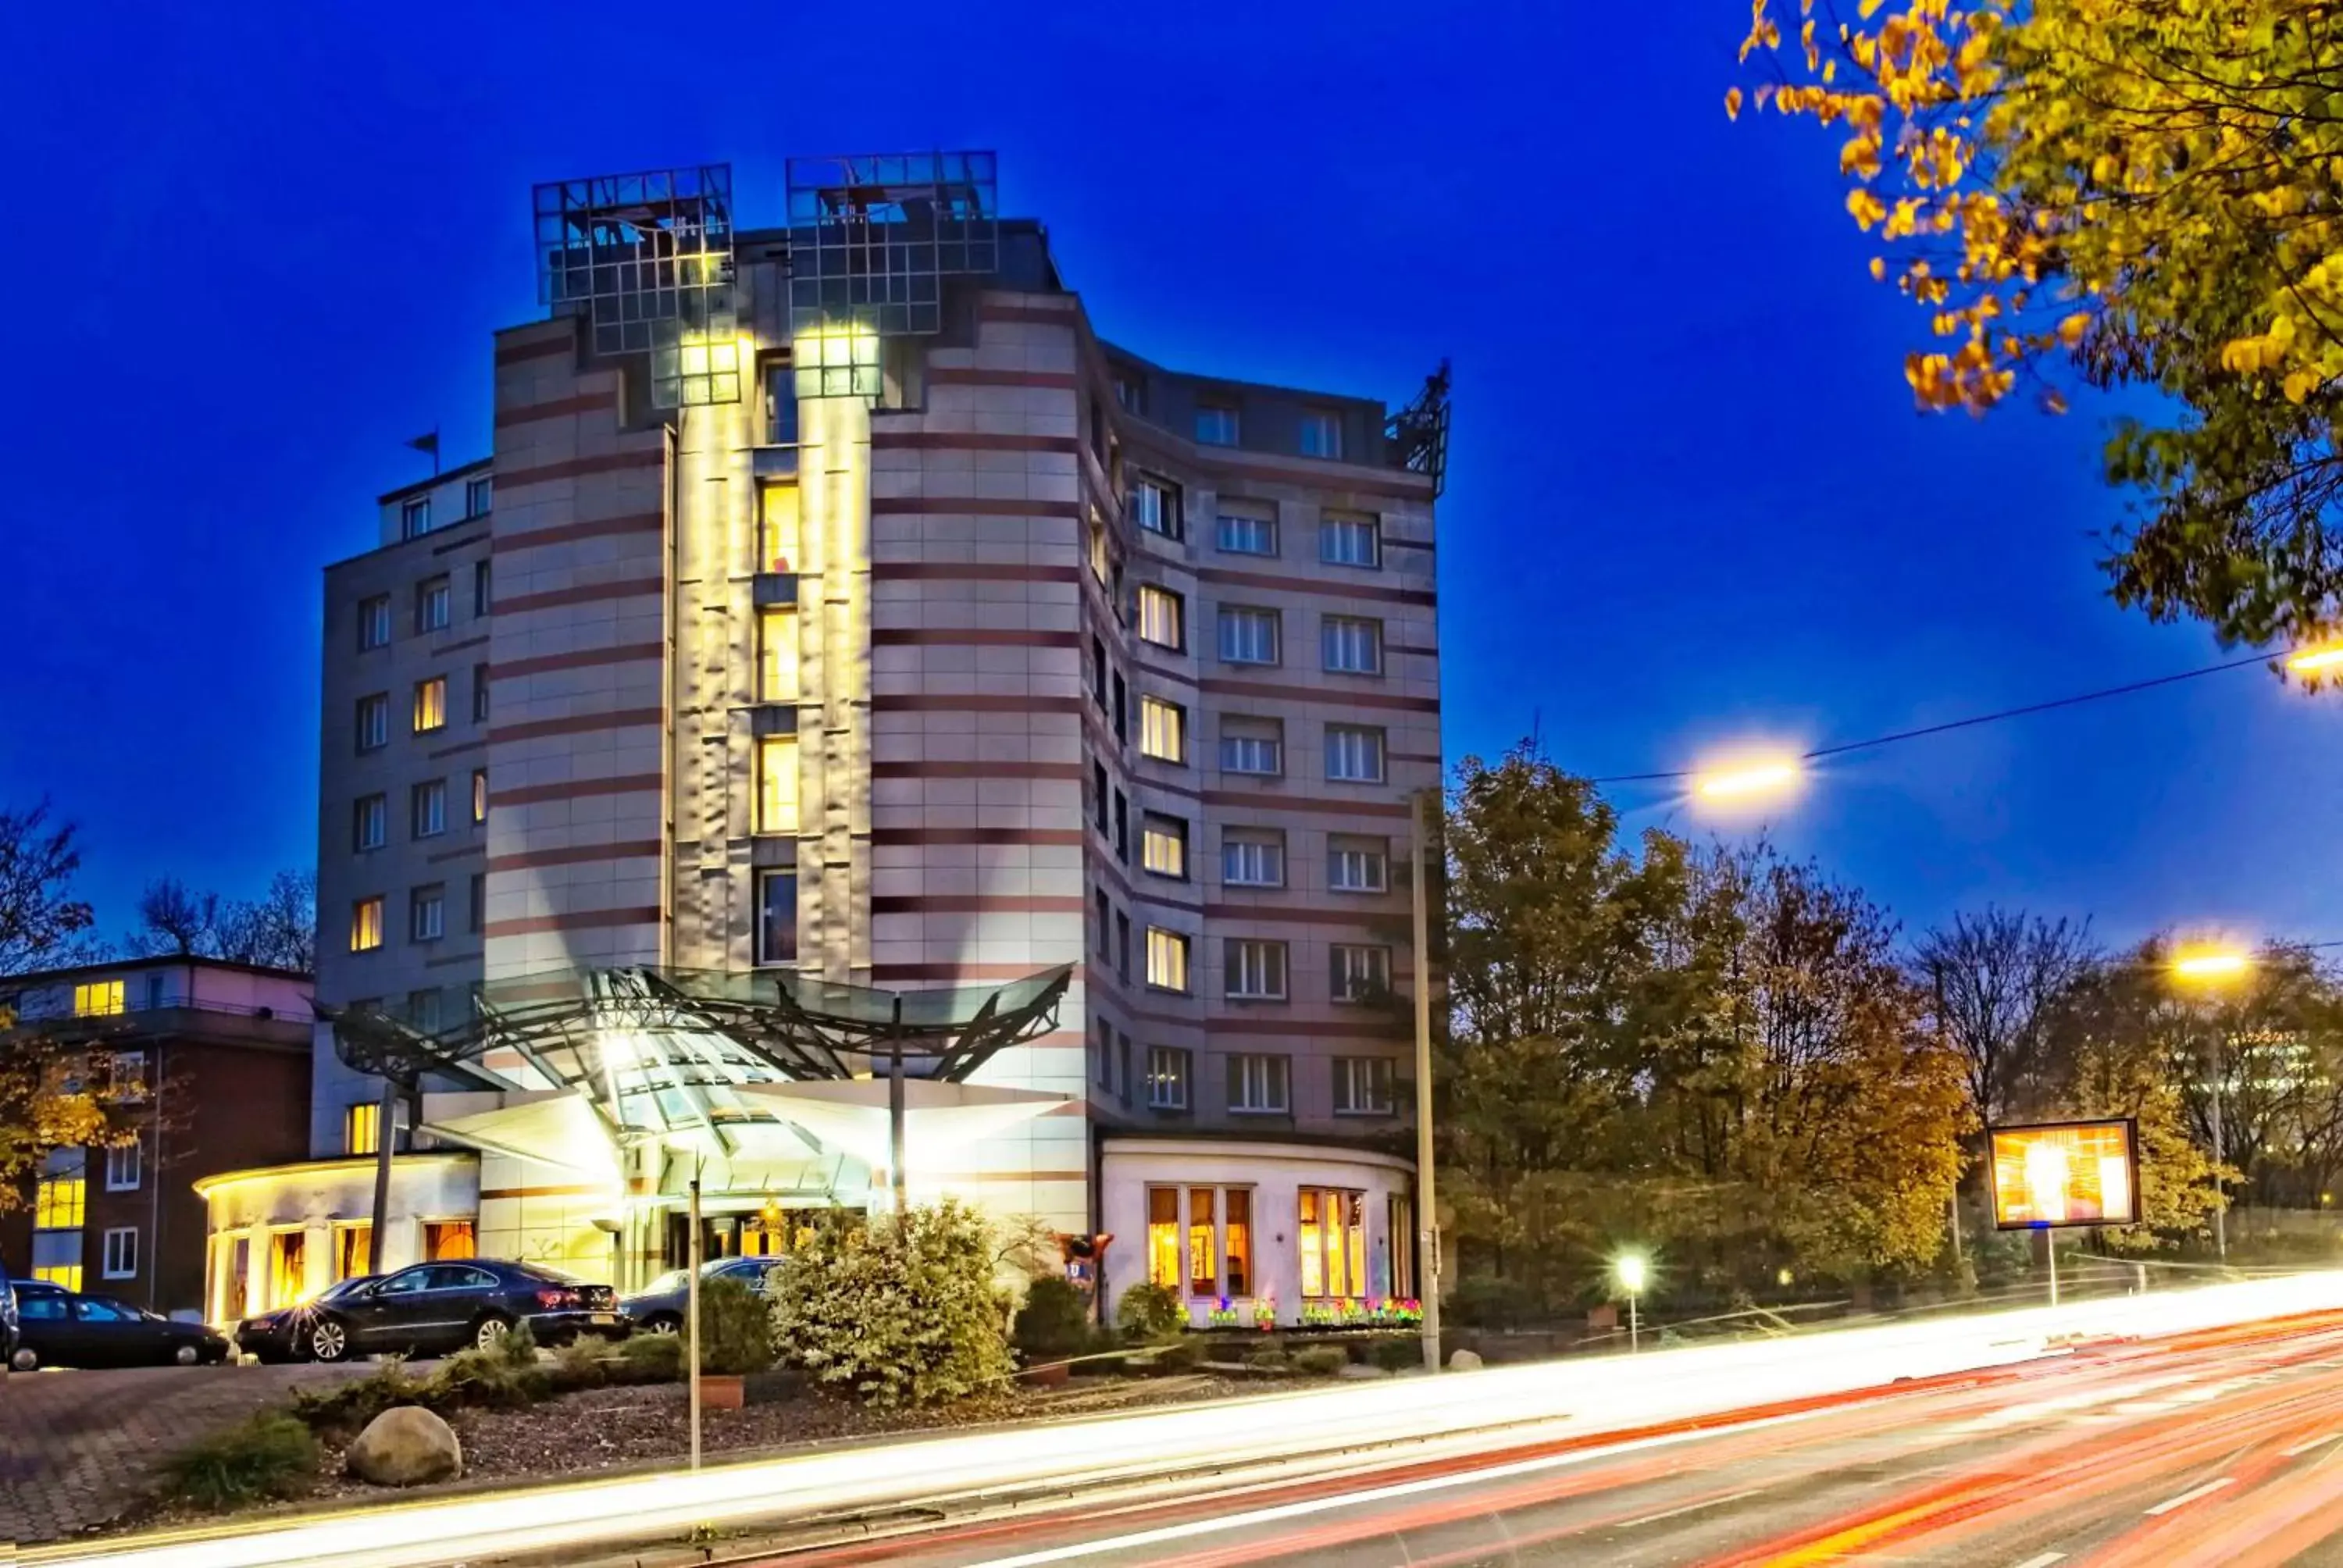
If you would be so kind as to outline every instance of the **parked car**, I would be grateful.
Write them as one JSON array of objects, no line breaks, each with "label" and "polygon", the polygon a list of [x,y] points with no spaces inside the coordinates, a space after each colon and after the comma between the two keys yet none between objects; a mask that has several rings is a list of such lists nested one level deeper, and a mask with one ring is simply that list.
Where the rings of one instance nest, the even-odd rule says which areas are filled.
[{"label": "parked car", "polygon": [[206,1324],[176,1321],[110,1298],[85,1295],[44,1282],[15,1282],[20,1332],[9,1362],[15,1371],[27,1372],[46,1366],[86,1368],[213,1363],[226,1360],[230,1351],[227,1340]]},{"label": "parked car", "polygon": [[380,1281],[385,1276],[367,1274],[334,1282],[312,1299],[241,1320],[233,1336],[238,1349],[264,1362],[281,1362],[305,1359],[310,1354],[307,1332],[317,1312],[329,1308],[332,1303]]},{"label": "parked car", "polygon": [[558,1344],[588,1333],[611,1338],[624,1337],[630,1328],[610,1287],[584,1282],[545,1265],[500,1261],[470,1260],[421,1264],[382,1276],[328,1302],[315,1303],[303,1331],[306,1354],[320,1362],[373,1353],[437,1354],[470,1346],[493,1347],[516,1325],[526,1322],[539,1343]]},{"label": "parked car", "polygon": [[[687,1306],[688,1271],[676,1268],[654,1279],[643,1291],[625,1297],[618,1302],[621,1310],[639,1331],[660,1335],[681,1332]],[[739,1279],[758,1294],[763,1294],[765,1279],[775,1260],[763,1257],[736,1257],[710,1261],[702,1264],[701,1283],[719,1278]]]},{"label": "parked car", "polygon": [[12,1365],[18,1344],[20,1332],[17,1297],[4,1261],[0,1261],[0,1370]]}]

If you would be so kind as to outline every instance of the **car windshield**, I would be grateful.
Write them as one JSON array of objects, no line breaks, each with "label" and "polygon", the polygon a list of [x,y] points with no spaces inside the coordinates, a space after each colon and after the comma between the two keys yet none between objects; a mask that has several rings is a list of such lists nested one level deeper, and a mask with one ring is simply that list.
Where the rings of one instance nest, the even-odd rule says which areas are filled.
[{"label": "car windshield", "polygon": [[581,1285],[588,1282],[578,1277],[555,1268],[538,1263],[508,1265],[514,1271],[527,1277],[546,1280],[555,1283],[566,1285]]},{"label": "car windshield", "polygon": [[681,1289],[687,1282],[687,1271],[674,1268],[653,1279],[644,1289],[643,1294],[660,1294]]}]

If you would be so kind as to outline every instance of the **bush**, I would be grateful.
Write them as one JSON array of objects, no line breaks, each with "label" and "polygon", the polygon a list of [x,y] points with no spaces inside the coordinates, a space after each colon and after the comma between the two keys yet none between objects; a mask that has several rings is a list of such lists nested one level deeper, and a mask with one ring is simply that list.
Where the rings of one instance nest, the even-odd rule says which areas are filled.
[{"label": "bush", "polygon": [[1162,1344],[1151,1353],[1148,1361],[1149,1368],[1159,1372],[1172,1373],[1184,1372],[1192,1370],[1202,1361],[1202,1347],[1192,1340],[1174,1340]]},{"label": "bush", "polygon": [[1371,1351],[1372,1363],[1388,1372],[1398,1372],[1421,1369],[1424,1363],[1422,1341],[1414,1338],[1385,1338],[1375,1341]]},{"label": "bush", "polygon": [[406,1404],[430,1404],[426,1383],[410,1376],[402,1362],[388,1361],[369,1374],[322,1390],[296,1389],[292,1397],[291,1414],[313,1431],[357,1431],[389,1407]]},{"label": "bush", "polygon": [[1538,1292],[1524,1282],[1483,1274],[1459,1278],[1445,1302],[1448,1319],[1459,1326],[1512,1329],[1547,1315]]},{"label": "bush", "polygon": [[513,1323],[493,1348],[494,1353],[508,1364],[516,1366],[534,1365],[537,1362],[538,1346],[530,1325],[524,1320]]},{"label": "bush", "polygon": [[795,1250],[780,1257],[768,1282],[774,1336],[787,1360],[825,1384],[852,1392],[878,1406],[917,1405],[960,1398],[1008,1380],[1014,1367],[1004,1329],[1007,1302],[994,1283],[994,1249],[988,1227],[976,1211],[953,1199],[862,1225],[834,1211]]},{"label": "bush", "polygon": [[1346,1351],[1339,1346],[1323,1345],[1306,1348],[1293,1354],[1292,1363],[1297,1371],[1317,1376],[1332,1376],[1348,1365],[1350,1359]]},{"label": "bush", "polygon": [[1282,1348],[1271,1347],[1253,1352],[1244,1358],[1244,1364],[1252,1368],[1273,1371],[1286,1370],[1292,1363],[1292,1359]]},{"label": "bush", "polygon": [[488,1350],[469,1349],[446,1357],[433,1376],[421,1384],[413,1402],[441,1413],[463,1408],[514,1409],[542,1400],[553,1392],[551,1376],[536,1362],[533,1348],[525,1362],[499,1345]]},{"label": "bush", "polygon": [[680,1380],[683,1374],[683,1345],[680,1336],[667,1334],[637,1334],[621,1342],[617,1361],[605,1368],[606,1376],[613,1382],[627,1384],[665,1383]]},{"label": "bush", "polygon": [[1178,1335],[1187,1325],[1187,1312],[1178,1295],[1168,1287],[1151,1282],[1131,1286],[1119,1300],[1116,1315],[1117,1327],[1127,1340],[1141,1343],[1155,1342]]},{"label": "bush", "polygon": [[767,1304],[741,1280],[719,1277],[702,1281],[699,1294],[699,1359],[702,1374],[739,1376],[770,1371],[775,1360],[772,1314]]},{"label": "bush", "polygon": [[598,1340],[582,1336],[558,1350],[546,1371],[553,1393],[565,1393],[601,1387],[609,1378],[610,1349]]},{"label": "bush", "polygon": [[1012,1342],[1028,1361],[1057,1359],[1073,1355],[1087,1348],[1093,1338],[1088,1300],[1079,1287],[1061,1276],[1045,1275],[1034,1280],[1017,1311],[1011,1334]]},{"label": "bush", "polygon": [[279,1411],[265,1411],[173,1454],[162,1467],[166,1499],[218,1511],[299,1495],[316,1480],[319,1462],[317,1445],[309,1427],[297,1418]]}]

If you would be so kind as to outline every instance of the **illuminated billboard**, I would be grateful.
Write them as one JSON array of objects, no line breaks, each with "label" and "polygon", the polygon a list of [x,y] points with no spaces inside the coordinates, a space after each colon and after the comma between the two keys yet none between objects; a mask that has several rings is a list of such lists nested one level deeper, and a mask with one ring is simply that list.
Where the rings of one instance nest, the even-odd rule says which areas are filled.
[{"label": "illuminated billboard", "polygon": [[1988,1128],[1989,1166],[1996,1227],[2003,1230],[2137,1224],[2140,1217],[2136,1121],[2128,1119]]}]

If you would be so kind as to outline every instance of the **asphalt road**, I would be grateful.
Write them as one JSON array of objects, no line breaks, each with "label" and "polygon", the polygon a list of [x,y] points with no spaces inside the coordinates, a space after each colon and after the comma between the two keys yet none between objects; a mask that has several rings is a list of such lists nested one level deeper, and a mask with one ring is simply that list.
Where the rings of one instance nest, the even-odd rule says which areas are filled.
[{"label": "asphalt road", "polygon": [[1734,1425],[1500,1447],[1432,1462],[1393,1461],[1346,1475],[1131,1502],[771,1559],[790,1568],[885,1562],[908,1567],[1170,1564],[1196,1568],[1252,1563],[1444,1568],[1498,1563],[1781,1564],[1844,1562],[2029,1568],[2063,1564],[2343,1563],[2343,1315],[2134,1343],[2084,1346],[2047,1362],[1742,1415]]}]

